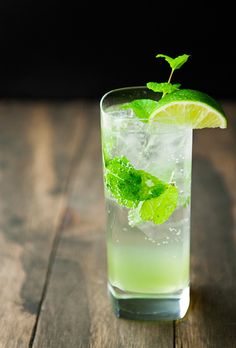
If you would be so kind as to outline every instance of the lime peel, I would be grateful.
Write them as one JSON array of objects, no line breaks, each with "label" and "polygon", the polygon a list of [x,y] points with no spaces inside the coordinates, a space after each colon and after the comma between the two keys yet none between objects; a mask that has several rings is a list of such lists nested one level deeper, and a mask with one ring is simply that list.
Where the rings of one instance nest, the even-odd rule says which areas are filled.
[{"label": "lime peel", "polygon": [[219,104],[212,98],[205,93],[194,90],[186,89],[182,89],[167,95],[159,100],[157,107],[151,114],[149,118],[149,122],[159,122],[174,125],[187,126],[193,129],[210,128],[216,128],[214,127],[227,128],[227,121],[223,110]]}]

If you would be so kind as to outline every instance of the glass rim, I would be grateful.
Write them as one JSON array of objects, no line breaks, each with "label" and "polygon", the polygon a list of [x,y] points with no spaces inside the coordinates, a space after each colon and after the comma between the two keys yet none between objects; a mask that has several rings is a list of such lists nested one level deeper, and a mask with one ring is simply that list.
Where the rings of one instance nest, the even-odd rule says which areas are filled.
[{"label": "glass rim", "polygon": [[124,91],[124,92],[128,90],[133,90],[144,89],[150,91],[145,85],[140,85],[136,86],[129,86],[117,88],[112,89],[108,91],[101,97],[100,102],[100,109],[104,112],[106,113],[103,107],[103,103],[106,97],[107,97],[111,94],[118,92],[120,92]]},{"label": "glass rim", "polygon": [[[100,108],[101,112],[107,116],[105,117],[109,117],[113,118],[116,111],[110,112],[105,110],[103,106],[104,102],[105,99],[110,95],[117,92],[123,92],[135,90],[144,90],[151,91],[145,86],[140,85],[138,86],[130,86],[112,89],[107,92],[101,97],[100,102]],[[166,126],[166,129],[160,129],[161,134],[162,133],[167,133],[182,132],[192,130],[192,129],[193,128],[184,126],[173,124],[169,124],[161,123],[160,121],[159,125]],[[126,116],[125,118],[125,116],[121,119],[132,121],[131,117]],[[144,119],[138,118],[139,121],[141,122],[145,120],[146,122],[146,119]],[[161,96],[161,93],[154,93],[156,94]],[[136,117],[134,121],[138,121]]]}]

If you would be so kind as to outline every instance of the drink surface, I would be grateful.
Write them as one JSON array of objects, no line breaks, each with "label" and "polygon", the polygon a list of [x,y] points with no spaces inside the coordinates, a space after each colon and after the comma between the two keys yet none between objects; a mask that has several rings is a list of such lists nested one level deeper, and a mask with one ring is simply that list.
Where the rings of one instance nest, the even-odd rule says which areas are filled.
[{"label": "drink surface", "polygon": [[189,250],[190,210],[191,178],[192,132],[190,128],[173,127],[157,123],[151,124],[143,122],[136,118],[130,110],[116,111],[102,113],[102,139],[104,156],[115,157],[126,157],[135,168],[146,171],[166,183],[174,183],[178,190],[178,201],[176,209],[166,222],[157,225],[150,221],[143,221],[136,223],[130,216],[130,209],[120,205],[105,186],[106,205],[108,218],[107,227],[108,276],[111,286],[125,293],[134,293],[142,295],[163,294],[178,292],[187,287],[189,282]]}]

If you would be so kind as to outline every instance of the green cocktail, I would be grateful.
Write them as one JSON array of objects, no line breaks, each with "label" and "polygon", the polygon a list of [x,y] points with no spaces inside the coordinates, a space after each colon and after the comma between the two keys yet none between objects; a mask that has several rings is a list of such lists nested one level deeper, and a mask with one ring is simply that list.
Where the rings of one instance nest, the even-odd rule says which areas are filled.
[{"label": "green cocktail", "polygon": [[162,89],[170,91],[163,97],[154,90],[160,88],[156,83],[150,87],[138,87],[118,89],[108,93],[101,99],[101,125],[105,191],[107,215],[107,241],[108,287],[116,315],[131,319],[171,320],[181,318],[185,315],[189,305],[190,224],[192,142],[192,129],[215,125],[224,128],[226,125],[224,117],[217,105],[211,98],[196,91],[183,90],[178,91],[178,85],[172,85],[168,82]]},{"label": "green cocktail", "polygon": [[[131,245],[121,244],[117,242],[108,242],[108,256],[109,278],[111,286],[124,292],[125,297],[127,292],[131,292],[135,293],[137,297],[142,297],[143,295],[168,294],[183,290],[188,287],[189,281],[189,239],[187,235],[184,242],[177,241],[172,242],[176,244],[172,246],[168,245],[176,238],[170,237],[167,241],[165,237],[163,242],[158,244],[149,240],[145,240],[145,237],[140,239],[140,245]],[[161,245],[164,242],[167,244]]]}]

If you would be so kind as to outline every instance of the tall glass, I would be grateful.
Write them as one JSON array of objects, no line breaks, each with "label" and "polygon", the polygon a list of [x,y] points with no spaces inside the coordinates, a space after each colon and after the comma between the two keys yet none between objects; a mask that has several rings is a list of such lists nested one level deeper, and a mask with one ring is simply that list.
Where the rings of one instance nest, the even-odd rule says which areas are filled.
[{"label": "tall glass", "polygon": [[[102,146],[104,171],[104,184],[107,216],[106,235],[108,275],[108,289],[116,316],[132,319],[159,320],[173,320],[181,318],[185,315],[189,306],[190,230],[191,165],[192,161],[192,129],[155,122],[148,122],[137,117],[131,109],[119,107],[136,99],[152,99],[157,100],[161,96],[143,87],[135,87],[114,90],[104,95],[100,102]],[[141,173],[148,173],[165,183],[175,186],[178,192],[178,199],[176,207],[173,212],[165,222],[156,224],[152,221],[144,221],[137,214],[137,210],[126,206],[115,197],[107,181],[110,160],[126,158],[130,165]],[[133,182],[124,182],[128,190],[132,189]],[[112,173],[116,180],[122,180],[122,178],[116,178],[116,173]],[[168,200],[165,205],[165,209],[168,209]],[[139,202],[139,207],[144,202]]]}]

